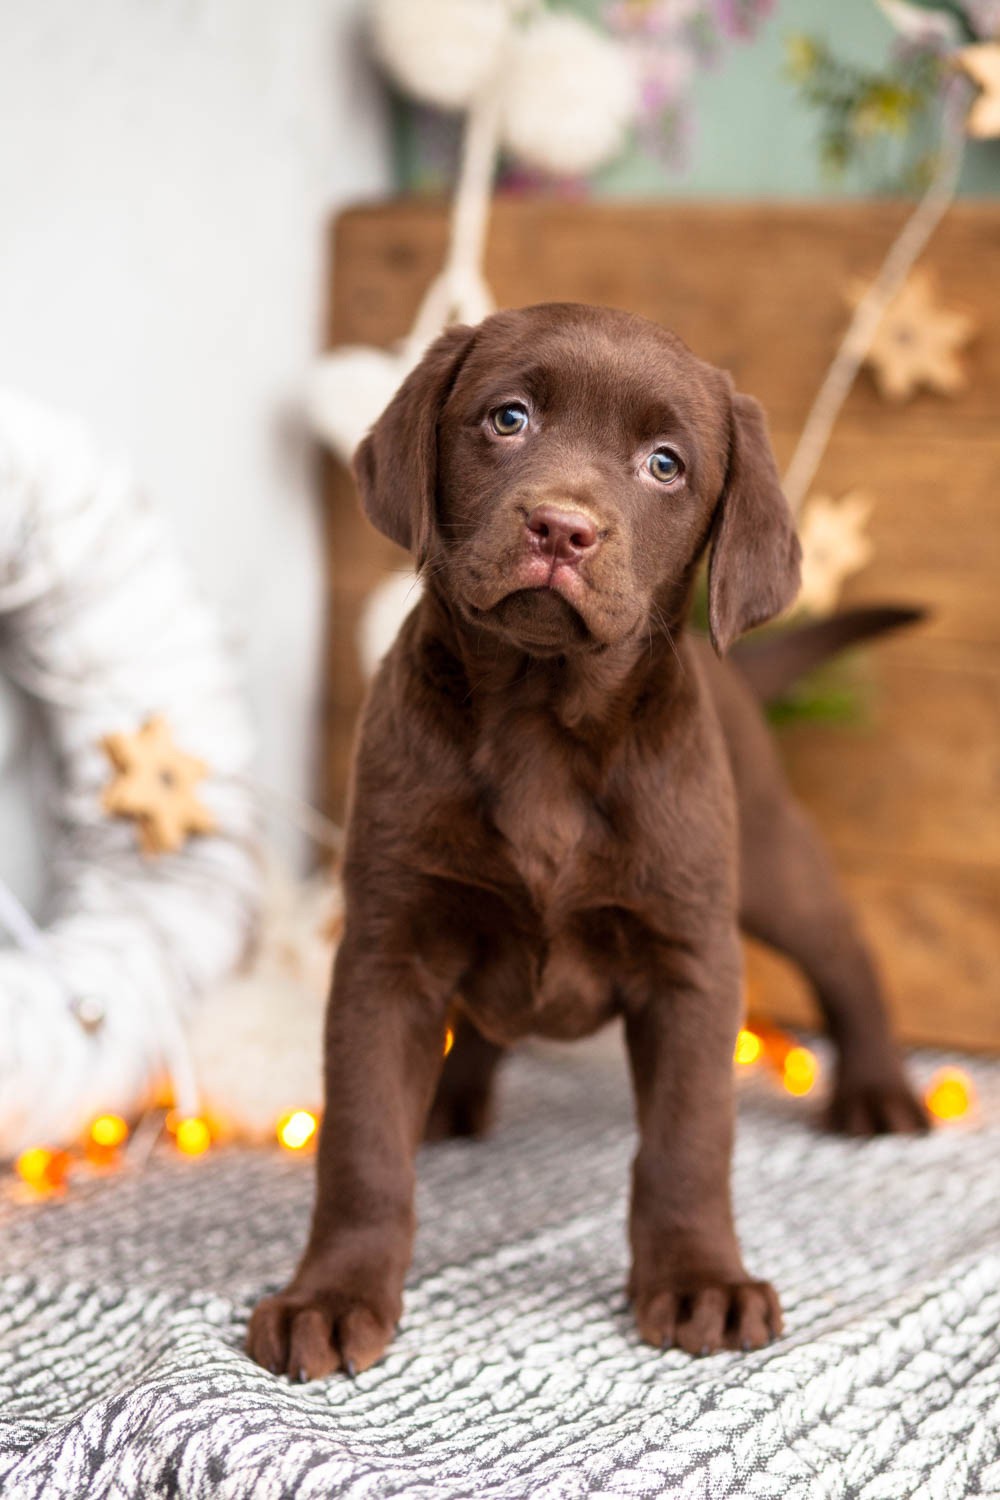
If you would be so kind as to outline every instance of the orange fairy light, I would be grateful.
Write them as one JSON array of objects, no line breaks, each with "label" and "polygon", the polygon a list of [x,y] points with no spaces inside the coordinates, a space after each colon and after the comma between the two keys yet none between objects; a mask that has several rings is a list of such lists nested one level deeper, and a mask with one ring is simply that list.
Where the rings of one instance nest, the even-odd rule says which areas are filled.
[{"label": "orange fairy light", "polygon": [[92,1122],[89,1133],[89,1138],[96,1146],[111,1149],[121,1146],[128,1138],[129,1128],[125,1120],[120,1115],[106,1114],[98,1117]]},{"label": "orange fairy light", "polygon": [[15,1161],[15,1169],[21,1180],[40,1193],[52,1193],[61,1191],[65,1188],[71,1164],[71,1158],[68,1152],[59,1150],[55,1151],[42,1147],[35,1147],[24,1150]]},{"label": "orange fairy light", "polygon": [[796,1045],[794,1038],[779,1026],[764,1017],[751,1015],[747,1018],[745,1029],[756,1038],[760,1046],[760,1056],[774,1067],[780,1073],[783,1069],[785,1059],[790,1049]]},{"label": "orange fairy light", "polygon": [[454,1044],[454,1030],[450,1025],[446,1027],[443,1046],[443,1056],[447,1057],[452,1049]]},{"label": "orange fairy light", "polygon": [[212,1138],[208,1123],[200,1117],[190,1117],[177,1120],[173,1128],[176,1146],[184,1155],[195,1156],[203,1154],[210,1147]]},{"label": "orange fairy light", "polygon": [[120,1116],[113,1114],[105,1114],[99,1116],[92,1121],[83,1144],[85,1157],[91,1166],[99,1168],[111,1167],[117,1160],[120,1148],[127,1140],[130,1132],[127,1122]]},{"label": "orange fairy light", "polygon": [[962,1071],[953,1068],[940,1070],[932,1079],[923,1098],[929,1112],[936,1118],[943,1121],[955,1120],[967,1114],[973,1104],[974,1088],[970,1078]]},{"label": "orange fairy light", "polygon": [[749,1066],[758,1061],[763,1054],[763,1044],[759,1035],[754,1031],[748,1028],[741,1028],[738,1034],[734,1050],[734,1062],[739,1066]]},{"label": "orange fairy light", "polygon": [[785,1055],[782,1067],[782,1083],[787,1091],[796,1096],[803,1096],[811,1092],[816,1082],[818,1074],[818,1064],[814,1053],[801,1046],[791,1046]]},{"label": "orange fairy light", "polygon": [[276,1133],[280,1144],[289,1151],[297,1151],[306,1147],[314,1138],[318,1124],[316,1116],[307,1110],[299,1109],[282,1116],[277,1122]]}]

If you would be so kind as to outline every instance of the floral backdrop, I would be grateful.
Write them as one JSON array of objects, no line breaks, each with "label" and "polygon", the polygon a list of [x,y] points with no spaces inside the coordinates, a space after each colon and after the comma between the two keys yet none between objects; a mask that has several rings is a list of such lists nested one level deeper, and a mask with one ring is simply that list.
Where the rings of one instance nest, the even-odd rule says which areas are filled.
[{"label": "floral backdrop", "polygon": [[[932,171],[944,51],[994,37],[1000,27],[1000,2],[990,0],[839,0],[836,8],[819,0],[549,0],[554,9],[574,11],[626,44],[637,62],[643,104],[629,151],[587,180],[551,181],[508,161],[501,174],[500,187],[509,191],[545,189],[563,194],[693,194],[802,196],[919,191]],[[445,191],[454,179],[460,122],[453,116],[396,99],[397,178],[404,189]],[[991,194],[1000,191],[1000,143],[977,142],[966,155],[962,191]]]}]

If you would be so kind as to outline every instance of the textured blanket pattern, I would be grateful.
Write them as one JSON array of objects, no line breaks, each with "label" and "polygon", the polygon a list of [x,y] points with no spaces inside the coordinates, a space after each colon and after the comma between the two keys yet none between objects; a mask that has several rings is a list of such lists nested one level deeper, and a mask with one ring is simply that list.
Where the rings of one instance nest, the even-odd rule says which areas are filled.
[{"label": "textured blanket pattern", "polygon": [[982,1097],[977,1121],[918,1140],[839,1141],[809,1127],[810,1103],[777,1096],[762,1080],[743,1085],[735,1180],[738,1218],[749,1268],[776,1281],[786,1308],[787,1334],[765,1352],[694,1359],[641,1346],[624,1303],[624,1205],[632,1137],[628,1085],[608,1047],[522,1056],[506,1075],[499,1128],[491,1142],[430,1147],[421,1158],[421,1228],[402,1331],[384,1364],[358,1377],[296,1387],[251,1365],[240,1348],[252,1300],[288,1274],[307,1225],[311,1163],[261,1152],[221,1151],[194,1163],[164,1155],[140,1175],[119,1175],[39,1206],[0,1204],[0,1494],[4,1500],[121,1497],[434,1497],[440,1500],[572,1500],[576,1496],[799,1497],[803,1500],[957,1500],[1000,1493],[1000,1064],[970,1065]]}]

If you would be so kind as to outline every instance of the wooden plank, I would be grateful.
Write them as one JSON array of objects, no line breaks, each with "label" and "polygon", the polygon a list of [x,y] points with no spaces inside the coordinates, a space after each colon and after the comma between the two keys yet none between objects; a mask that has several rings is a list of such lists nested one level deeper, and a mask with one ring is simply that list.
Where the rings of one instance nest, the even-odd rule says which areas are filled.
[{"label": "wooden plank", "polygon": [[[731,370],[738,383],[764,400],[775,422],[799,424],[846,322],[845,291],[853,277],[871,277],[910,205],[871,201],[830,204],[568,203],[542,199],[500,199],[494,207],[486,272],[500,305],[515,306],[546,300],[576,300],[625,307],[673,327],[700,355]],[[428,200],[406,200],[346,212],[338,222],[331,336],[334,341],[386,343],[406,333],[425,287],[441,265],[446,243],[445,205]],[[970,389],[957,403],[924,394],[894,414],[911,431],[954,431],[956,422],[996,421],[1000,373],[1000,300],[992,295],[1000,249],[1000,213],[993,203],[969,201],[955,204],[937,234],[923,262],[939,276],[950,304],[969,306],[983,326],[969,357]],[[866,377],[850,398],[847,415],[885,414],[885,406]]]},{"label": "wooden plank", "polygon": [[[844,602],[875,598],[908,599],[929,606],[933,616],[918,638],[1000,646],[1000,525],[1000,409],[997,421],[974,433],[912,437],[901,430],[895,413],[883,414],[877,428],[873,419],[862,429],[844,424],[835,433],[816,488],[835,497],[855,488],[871,493],[874,504],[869,528],[876,549],[872,563],[848,583]],[[776,449],[791,452],[791,435],[783,430],[776,438]]]},{"label": "wooden plank", "polygon": [[[846,887],[881,967],[897,1030],[905,1041],[996,1051],[1000,1045],[1000,883],[995,871],[984,879],[916,877],[901,865],[894,873],[854,871],[845,874]],[[756,944],[746,945],[749,1006],[787,1024],[816,1027],[818,1014],[814,1000],[798,969]]]},{"label": "wooden plank", "polygon": [[[964,201],[950,210],[926,257],[952,305],[968,307],[981,321],[980,336],[968,354],[969,389],[952,402],[925,394],[900,409],[885,404],[865,375],[848,398],[816,486],[830,494],[863,487],[874,496],[875,561],[846,588],[847,601],[895,599],[931,607],[930,621],[867,653],[876,684],[874,720],[861,730],[798,726],[781,737],[793,785],[822,825],[884,963],[906,1037],[1000,1048],[1000,619],[998,497],[1000,484],[1000,299],[994,295],[1000,238],[1000,205]],[[779,459],[786,461],[846,320],[843,292],[854,276],[870,276],[908,210],[905,204],[599,204],[507,199],[496,205],[486,271],[501,306],[564,298],[626,307],[674,327],[700,355],[723,365],[767,406]],[[351,210],[337,222],[328,342],[388,344],[404,334],[445,252],[447,225],[444,204],[413,200]],[[353,724],[363,689],[354,647],[359,606],[376,581],[405,560],[363,522],[349,478],[331,462],[326,471],[331,586],[325,714],[325,803],[337,815],[342,809]],[[786,966],[754,956],[752,970],[776,1016],[801,1019],[811,1012]]]},{"label": "wooden plank", "polygon": [[997,814],[1000,774],[1000,668],[950,670],[881,659],[872,650],[870,664],[875,681],[874,722],[869,726],[794,725],[780,735],[782,749],[794,790],[814,813],[831,845],[840,852],[875,857],[891,850],[903,858],[950,862],[969,868],[1000,867],[1000,818]]}]

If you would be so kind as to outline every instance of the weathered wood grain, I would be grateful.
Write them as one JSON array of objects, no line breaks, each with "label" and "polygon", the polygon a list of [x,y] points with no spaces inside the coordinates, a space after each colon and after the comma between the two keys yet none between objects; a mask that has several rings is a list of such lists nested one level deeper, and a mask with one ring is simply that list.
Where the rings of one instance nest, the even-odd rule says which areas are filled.
[{"label": "weathered wood grain", "polygon": [[[579,300],[623,307],[671,325],[699,354],[730,369],[741,385],[764,399],[775,422],[799,424],[848,315],[843,295],[853,276],[871,276],[909,208],[899,203],[778,204],[586,203],[509,199],[496,203],[489,241],[486,272],[501,306],[551,300]],[[406,200],[348,211],[338,221],[330,335],[336,341],[385,343],[406,333],[426,284],[439,268],[447,236],[443,204],[425,200]],[[994,203],[956,204],[932,243],[924,263],[939,276],[949,302],[969,309],[981,321],[980,335],[969,354],[970,389],[954,407],[931,395],[920,396],[900,413],[908,430],[950,428],[955,421],[997,420],[1000,385],[1000,338],[1000,300],[995,291],[1000,261],[1000,213]],[[847,416],[886,410],[867,376],[851,396]]]},{"label": "weathered wood grain", "polygon": [[[797,727],[782,734],[783,749],[793,784],[825,832],[879,953],[902,1030],[909,1038],[1000,1048],[1000,205],[966,202],[953,207],[925,257],[946,302],[973,312],[980,331],[966,358],[970,385],[954,402],[925,394],[900,409],[883,403],[866,374],[851,393],[816,485],[833,496],[858,487],[873,494],[876,560],[848,586],[845,599],[920,602],[933,612],[925,625],[868,653],[876,687],[872,723],[860,728]],[[844,293],[852,278],[871,275],[908,209],[904,204],[594,204],[517,200],[498,203],[491,228],[487,273],[501,306],[562,299],[626,307],[674,327],[700,355],[728,368],[768,408],[777,455],[786,462],[848,315]],[[441,203],[411,200],[352,209],[337,224],[327,342],[388,344],[406,333],[425,287],[439,268],[446,241],[446,215]],[[331,462],[326,483],[331,590],[324,728],[324,800],[333,813],[342,810],[354,723],[363,688],[354,645],[358,607],[378,578],[407,559],[366,527],[347,475]],[[772,958],[753,954],[749,968],[756,1001],[780,1019],[810,1014],[799,979]]]},{"label": "weathered wood grain", "polygon": [[[997,999],[998,948],[997,929],[1000,906],[1000,876],[993,870],[976,879],[960,867],[933,868],[898,859],[871,870],[849,868],[840,860],[846,888],[879,961],[899,1034],[909,1042],[940,1044],[977,1050],[994,1050],[998,1044]],[[751,1008],[784,1022],[815,1026],[818,1012],[807,987],[794,966],[759,946],[748,944],[747,995]]]}]

